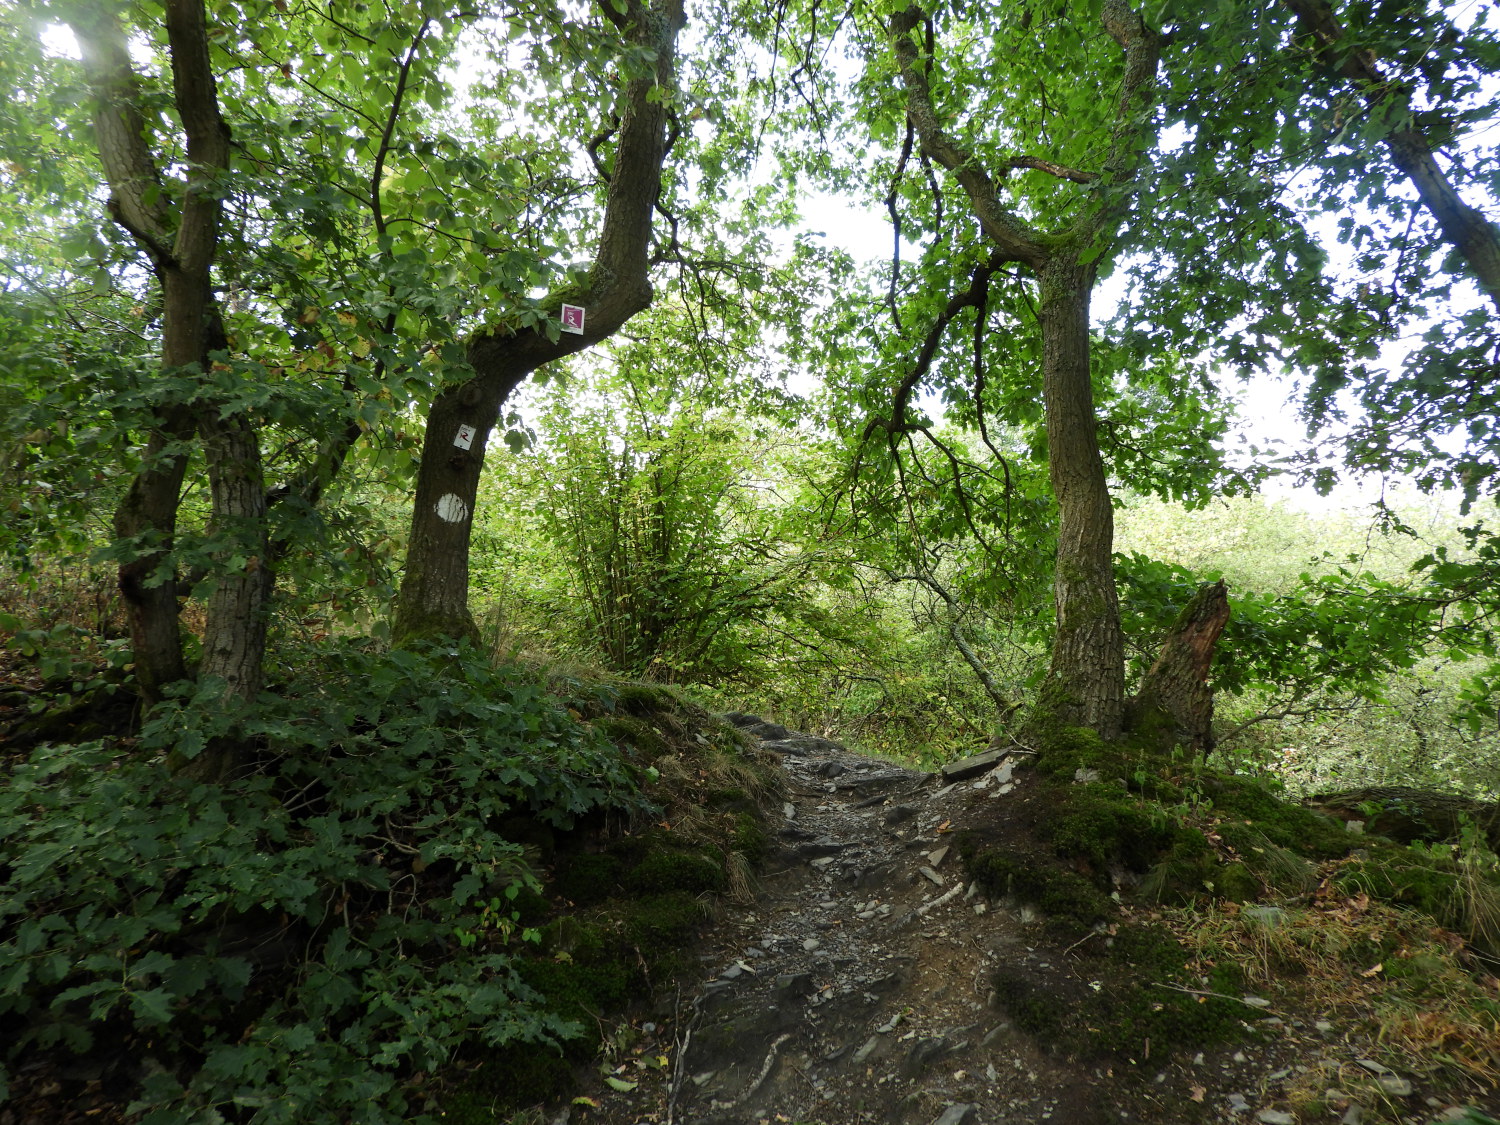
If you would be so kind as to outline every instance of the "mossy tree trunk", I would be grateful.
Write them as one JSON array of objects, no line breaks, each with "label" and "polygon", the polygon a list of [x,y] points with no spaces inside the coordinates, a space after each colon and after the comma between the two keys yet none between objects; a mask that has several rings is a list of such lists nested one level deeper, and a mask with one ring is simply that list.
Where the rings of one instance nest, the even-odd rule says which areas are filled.
[{"label": "mossy tree trunk", "polygon": [[1040,271],[1040,315],[1043,344],[1043,399],[1045,408],[1049,472],[1059,520],[1054,587],[1056,626],[1045,697],[1054,718],[1066,725],[1089,728],[1109,740],[1120,734],[1124,697],[1124,650],[1113,564],[1113,509],[1099,445],[1090,366],[1089,309],[1094,270],[1072,256],[1050,259]]},{"label": "mossy tree trunk", "polygon": [[[652,218],[666,158],[669,113],[675,81],[675,40],[684,20],[683,0],[628,0],[624,5],[600,4],[600,9],[618,28],[625,48],[655,58],[654,71],[634,78],[627,85],[596,254],[586,285],[565,299],[585,309],[584,332],[549,335],[545,328],[491,328],[471,338],[466,353],[473,377],[439,393],[429,413],[416,486],[407,559],[391,631],[397,644],[440,637],[477,638],[477,630],[468,606],[469,555],[479,480],[487,444],[502,405],[517,386],[543,365],[585,349],[610,336],[652,301],[649,276]],[[565,297],[555,293],[543,307],[557,314]]]},{"label": "mossy tree trunk", "polygon": [[[1014,262],[1036,279],[1041,336],[1042,386],[1050,477],[1058,510],[1059,536],[1054,583],[1057,629],[1047,683],[1029,726],[1041,731],[1058,725],[1088,728],[1106,739],[1119,736],[1123,717],[1123,643],[1113,565],[1113,512],[1098,438],[1091,365],[1090,298],[1099,263],[1129,209],[1131,180],[1152,137],[1161,41],[1126,0],[1104,0],[1099,9],[1100,28],[1121,52],[1120,83],[1107,143],[1096,170],[1082,170],[1028,158],[1002,160],[990,166],[959,139],[973,124],[957,117],[959,106],[938,104],[945,91],[933,54],[934,36],[931,16],[915,3],[891,16],[890,34],[910,122],[927,157],[949,172],[964,192],[976,222],[995,252],[986,269]],[[1060,185],[1045,209],[1062,215],[1054,229],[1046,230],[1015,208],[996,182],[1021,166],[1057,177]],[[884,427],[894,435],[905,425],[899,413]]]}]

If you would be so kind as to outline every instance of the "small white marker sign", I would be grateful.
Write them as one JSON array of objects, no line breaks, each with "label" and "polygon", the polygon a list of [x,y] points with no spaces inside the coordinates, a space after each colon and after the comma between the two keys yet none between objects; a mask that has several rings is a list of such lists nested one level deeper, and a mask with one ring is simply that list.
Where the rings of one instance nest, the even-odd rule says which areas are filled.
[{"label": "small white marker sign", "polygon": [[562,331],[574,334],[584,334],[585,312],[584,307],[564,303],[561,307],[561,327]]},{"label": "small white marker sign", "polygon": [[472,443],[475,433],[475,428],[471,425],[460,425],[454,439],[453,444],[460,449],[467,450],[471,448]]}]

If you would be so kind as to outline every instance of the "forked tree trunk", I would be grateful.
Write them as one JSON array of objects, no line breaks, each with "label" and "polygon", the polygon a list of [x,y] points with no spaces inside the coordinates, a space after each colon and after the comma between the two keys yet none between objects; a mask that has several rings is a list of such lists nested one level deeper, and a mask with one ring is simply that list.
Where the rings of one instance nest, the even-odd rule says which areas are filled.
[{"label": "forked tree trunk", "polygon": [[[99,155],[110,190],[109,212],[148,258],[163,291],[161,368],[167,377],[196,376],[206,385],[214,356],[228,346],[213,287],[225,174],[229,166],[230,138],[218,101],[203,0],[165,0],[162,10],[171,64],[171,90],[185,145],[185,184],[175,192],[163,181],[142,108],[146,97],[131,63],[126,36],[114,4],[84,2],[73,11],[72,22],[95,103],[93,115]],[[210,600],[201,675],[223,681],[226,697],[250,703],[260,692],[266,633],[265,609],[272,582],[266,547],[266,500],[258,436],[251,418],[240,410],[222,414],[210,394],[198,406],[169,405],[148,443],[147,460],[115,514],[116,534],[141,539],[149,550],[121,567],[120,582],[130,613],[139,683],[148,702],[155,702],[169,683],[186,677],[179,634],[176,583],[167,572],[187,458],[182,449],[195,433],[201,439],[211,486],[213,531],[229,545],[219,553],[224,568]],[[190,767],[210,779],[230,773],[239,749],[225,745]]]},{"label": "forked tree trunk", "polygon": [[1113,566],[1113,509],[1097,437],[1090,364],[1089,306],[1094,270],[1078,263],[1076,254],[1054,256],[1039,270],[1043,384],[1050,479],[1058,509],[1059,528],[1054,585],[1057,630],[1042,705],[1051,719],[1094,730],[1108,740],[1120,734],[1123,712],[1123,640]]},{"label": "forked tree trunk", "polygon": [[1213,698],[1208,679],[1216,645],[1230,616],[1226,585],[1223,581],[1200,588],[1181,613],[1164,640],[1158,657],[1143,679],[1140,690],[1129,704],[1128,724],[1133,732],[1164,750],[1182,744],[1206,757],[1213,749]]}]

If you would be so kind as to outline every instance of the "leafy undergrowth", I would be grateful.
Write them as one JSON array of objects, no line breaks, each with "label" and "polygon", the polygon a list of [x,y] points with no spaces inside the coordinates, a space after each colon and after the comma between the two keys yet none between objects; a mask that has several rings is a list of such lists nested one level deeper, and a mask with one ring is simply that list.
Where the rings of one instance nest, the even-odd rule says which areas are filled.
[{"label": "leafy undergrowth", "polygon": [[[610,1017],[675,971],[675,951],[693,936],[714,897],[739,890],[764,839],[759,808],[769,775],[746,755],[738,735],[660,689],[627,685],[546,684],[528,669],[497,668],[470,650],[380,653],[330,644],[299,661],[300,677],[247,714],[228,709],[206,689],[168,701],[135,733],[51,743],[11,758],[0,806],[0,1018],[7,1028],[0,1098],[51,1121],[65,1105],[99,1120],[273,1122],[475,1120],[558,1091],[572,1066],[598,1050]],[[253,747],[253,769],[224,787],[190,783],[165,764],[228,737]]]},{"label": "leafy undergrowth", "polygon": [[[1500,862],[1475,831],[1456,841],[1403,844],[1350,832],[1342,823],[1282,798],[1267,780],[1221,773],[1194,760],[1103,743],[1086,732],[1065,731],[1041,746],[1035,762],[1041,784],[1012,796],[1010,823],[974,832],[960,843],[966,870],[991,896],[1008,896],[1042,911],[1050,937],[1097,978],[1097,987],[1060,1005],[1037,993],[1037,984],[1012,970],[992,980],[997,997],[1020,1027],[1075,1054],[1128,1057],[1253,1035],[1267,997],[1279,1011],[1336,1013],[1360,1026],[1403,1073],[1460,1097],[1500,1084],[1500,940]],[[1329,1110],[1328,1090],[1340,1089],[1367,1109],[1366,1121],[1403,1119],[1374,1072],[1334,1073],[1313,1066],[1297,1092],[1297,1108],[1315,1114]]]}]

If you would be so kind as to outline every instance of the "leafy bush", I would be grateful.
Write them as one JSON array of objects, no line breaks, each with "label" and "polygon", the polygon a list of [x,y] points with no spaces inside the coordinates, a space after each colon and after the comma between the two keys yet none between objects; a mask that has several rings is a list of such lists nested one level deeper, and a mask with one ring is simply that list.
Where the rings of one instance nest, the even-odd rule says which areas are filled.
[{"label": "leafy bush", "polygon": [[[632,774],[615,749],[523,673],[493,669],[469,651],[374,654],[343,646],[320,651],[315,674],[245,714],[224,707],[210,686],[156,709],[133,748],[105,742],[43,747],[13,769],[0,801],[0,1019],[16,1030],[4,1063],[14,1066],[44,1048],[85,1053],[123,1044],[145,1075],[135,1107],[147,1125],[201,1120],[394,1122],[414,1119],[403,1078],[439,1065],[463,1045],[556,1042],[577,1029],[549,1012],[517,972],[517,944],[532,937],[507,905],[533,883],[520,846],[495,828],[518,815],[565,829],[590,809],[640,805]],[[189,783],[165,764],[227,737],[255,747],[257,769],[224,787]]]}]

